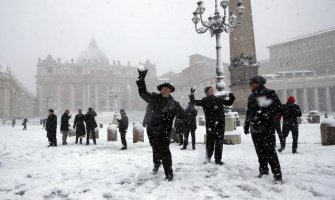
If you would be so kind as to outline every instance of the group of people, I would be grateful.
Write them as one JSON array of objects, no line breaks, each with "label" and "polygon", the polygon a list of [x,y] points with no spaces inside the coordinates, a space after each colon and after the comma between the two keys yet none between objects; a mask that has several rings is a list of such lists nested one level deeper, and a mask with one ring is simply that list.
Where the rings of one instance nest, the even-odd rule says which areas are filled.
[{"label": "group of people", "polygon": [[[86,134],[86,145],[89,145],[89,139],[92,138],[94,144],[96,144],[96,138],[95,129],[98,127],[95,118],[97,115],[93,108],[89,107],[86,114],[83,114],[81,109],[78,109],[78,112],[75,117],[73,125],[73,129],[75,130],[76,137],[75,144],[82,144],[83,140]],[[56,136],[57,130],[57,117],[54,113],[54,109],[49,109],[49,113],[48,117],[46,121],[46,125],[47,137],[49,142],[49,146],[57,146],[57,140]],[[62,145],[67,145],[67,137],[68,137],[71,125],[70,126],[69,121],[72,117],[69,110],[65,110],[65,111],[61,117],[60,131],[62,135]],[[121,115],[121,119],[119,119],[119,130],[120,130],[123,147],[122,148],[123,150],[127,148],[127,143],[126,145],[125,137],[128,127],[128,119],[125,112],[122,108],[120,111]]]},{"label": "group of people", "polygon": [[[222,159],[222,155],[225,127],[225,117],[224,106],[230,106],[234,103],[235,97],[231,92],[228,98],[218,97],[214,95],[214,89],[207,86],[204,90],[206,96],[200,100],[196,100],[194,96],[195,89],[191,88],[190,101],[186,111],[176,102],[171,95],[175,90],[174,86],[169,83],[160,84],[157,88],[160,93],[148,92],[146,88],[145,79],[148,69],[138,70],[139,76],[136,82],[138,87],[139,95],[144,101],[148,103],[143,124],[147,128],[147,132],[150,144],[152,147],[154,168],[153,169],[153,174],[157,174],[162,162],[167,181],[173,181],[172,158],[169,147],[170,141],[169,141],[173,120],[176,116],[176,131],[184,130],[185,140],[180,143],[184,145],[182,149],[186,149],[189,132],[191,132],[193,149],[195,149],[195,133],[196,125],[195,123],[196,111],[193,106],[202,106],[205,115],[206,125],[206,152],[207,156],[204,164],[210,163],[214,152],[215,165],[223,165]],[[290,131],[292,131],[293,141],[292,153],[297,153],[298,128],[297,117],[301,117],[301,112],[299,107],[294,102],[294,98],[290,97],[287,103],[282,105],[275,91],[265,87],[266,79],[261,76],[256,76],[251,78],[249,84],[251,92],[248,98],[248,103],[244,130],[245,134],[251,133],[259,164],[259,178],[269,174],[269,170],[268,165],[270,165],[273,175],[275,183],[282,183],[282,176],[280,164],[275,147],[275,135],[276,121],[282,117],[284,122],[283,131],[280,135],[281,148],[279,149],[280,153],[285,147],[285,139]],[[182,135],[179,140],[183,141]]]},{"label": "group of people", "polygon": [[[27,130],[27,126],[28,120],[27,118],[24,118],[22,122],[23,130]],[[11,124],[13,129],[15,127],[16,123],[16,118],[13,118]],[[3,122],[4,125],[5,121],[5,119]]]}]

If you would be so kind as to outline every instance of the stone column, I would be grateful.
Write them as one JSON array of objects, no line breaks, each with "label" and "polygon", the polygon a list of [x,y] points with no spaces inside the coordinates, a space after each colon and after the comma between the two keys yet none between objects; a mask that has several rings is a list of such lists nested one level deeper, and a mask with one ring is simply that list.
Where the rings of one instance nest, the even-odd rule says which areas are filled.
[{"label": "stone column", "polygon": [[95,109],[97,110],[101,109],[99,108],[99,104],[98,89],[98,85],[95,85]]},{"label": "stone column", "polygon": [[70,108],[71,106],[70,110],[76,111],[76,109],[79,109],[75,107],[75,100],[74,91],[74,87],[73,83],[70,87],[70,102],[71,100],[70,104]]},{"label": "stone column", "polygon": [[82,99],[83,103],[82,101],[83,109],[82,107],[83,111],[88,109],[88,107],[86,103],[86,85],[83,85],[83,101]]},{"label": "stone column", "polygon": [[288,99],[287,94],[287,90],[285,89],[283,89],[282,98],[282,103],[286,103],[287,101],[287,97]]},{"label": "stone column", "polygon": [[110,97],[108,92],[110,89],[109,85],[108,87],[107,85],[106,98],[106,111],[111,111],[109,110],[110,106]]},{"label": "stone column", "polygon": [[89,83],[87,86],[87,106],[89,107],[93,107],[91,100],[91,86]]},{"label": "stone column", "polygon": [[303,106],[304,112],[310,111],[309,110],[308,101],[308,97],[307,88],[303,88]]},{"label": "stone column", "polygon": [[297,94],[297,89],[293,89],[293,95],[297,102],[297,97],[298,99]]},{"label": "stone column", "polygon": [[331,99],[330,92],[330,88],[328,85],[325,89],[325,100],[327,112],[331,112]]},{"label": "stone column", "polygon": [[316,86],[314,89],[314,100],[315,108],[318,112],[320,109],[319,96],[318,92],[318,88]]}]

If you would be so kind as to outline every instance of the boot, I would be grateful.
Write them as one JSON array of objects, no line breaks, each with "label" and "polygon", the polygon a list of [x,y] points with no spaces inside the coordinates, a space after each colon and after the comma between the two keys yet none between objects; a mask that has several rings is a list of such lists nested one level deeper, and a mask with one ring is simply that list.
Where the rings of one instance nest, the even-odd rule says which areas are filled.
[{"label": "boot", "polygon": [[268,175],[270,173],[268,172],[262,172],[256,177],[261,178],[265,175]]},{"label": "boot", "polygon": [[297,152],[296,148],[295,150],[294,148],[292,151],[293,154],[296,154]]},{"label": "boot", "polygon": [[78,142],[78,138],[76,138],[75,143],[76,145]]},{"label": "boot", "polygon": [[274,180],[275,184],[282,184],[283,183],[282,178],[282,176],[280,175],[274,175]]},{"label": "boot", "polygon": [[86,144],[87,145],[89,145],[89,139],[87,139]]},{"label": "boot", "polygon": [[195,146],[193,146],[192,149],[195,150],[196,150]]},{"label": "boot", "polygon": [[217,165],[221,165],[220,166],[224,165],[224,162],[220,161],[215,161],[216,166]]},{"label": "boot", "polygon": [[97,139],[93,138],[93,142],[96,146],[96,140]]},{"label": "boot", "polygon": [[165,179],[169,182],[173,180],[174,177],[173,174],[168,174]]},{"label": "boot", "polygon": [[278,152],[281,152],[286,148],[282,147],[279,149],[278,148]]},{"label": "boot", "polygon": [[153,174],[157,174],[159,170],[161,163],[157,163],[159,164],[155,164],[153,170],[152,169],[153,173]]},{"label": "boot", "polygon": [[82,144],[82,138],[80,138],[80,144]]},{"label": "boot", "polygon": [[124,146],[120,149],[122,150],[126,150],[127,148],[128,147]]}]

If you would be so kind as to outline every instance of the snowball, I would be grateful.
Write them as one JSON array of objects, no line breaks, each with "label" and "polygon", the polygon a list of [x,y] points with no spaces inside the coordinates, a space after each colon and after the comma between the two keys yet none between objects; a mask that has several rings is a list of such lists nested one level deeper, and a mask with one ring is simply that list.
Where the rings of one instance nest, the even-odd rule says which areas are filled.
[{"label": "snowball", "polygon": [[141,72],[146,70],[145,66],[141,65],[139,65],[138,68],[139,72],[140,70]]}]

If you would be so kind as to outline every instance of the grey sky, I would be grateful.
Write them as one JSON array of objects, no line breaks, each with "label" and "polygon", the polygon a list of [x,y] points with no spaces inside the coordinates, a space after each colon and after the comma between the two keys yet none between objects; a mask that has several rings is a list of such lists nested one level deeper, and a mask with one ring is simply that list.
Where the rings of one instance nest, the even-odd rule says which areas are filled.
[{"label": "grey sky", "polygon": [[[54,58],[60,57],[63,62],[72,58],[76,60],[80,53],[87,48],[93,34],[99,47],[108,57],[110,62],[118,60],[125,64],[130,60],[132,65],[136,65],[141,61],[148,59],[157,64],[158,76],[170,70],[178,72],[188,66],[188,56],[197,53],[215,58],[214,40],[208,33],[200,35],[195,32],[192,20],[192,13],[195,9],[197,0],[28,0],[0,0],[0,64],[4,67],[9,66],[23,84],[35,94],[35,83],[36,65],[38,57],[45,58],[47,54],[52,54]],[[294,37],[326,29],[335,27],[335,15],[332,11],[335,7],[335,0],[252,0],[252,4],[257,54],[258,60],[268,59],[268,51],[266,47],[272,44]],[[228,35],[223,35],[223,60],[228,63],[229,53]],[[214,0],[204,0],[207,9],[205,13],[206,17],[213,14]]]}]

